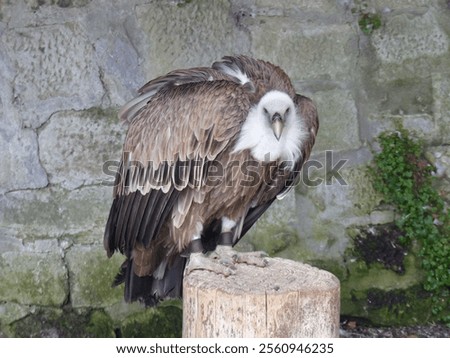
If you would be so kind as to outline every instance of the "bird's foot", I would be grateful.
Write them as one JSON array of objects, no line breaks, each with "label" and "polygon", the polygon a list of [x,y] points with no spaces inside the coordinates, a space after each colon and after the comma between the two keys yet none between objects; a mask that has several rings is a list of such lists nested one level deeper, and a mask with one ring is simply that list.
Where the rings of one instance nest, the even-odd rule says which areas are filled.
[{"label": "bird's foot", "polygon": [[190,274],[193,270],[205,270],[213,272],[224,275],[226,277],[232,275],[236,269],[234,265],[226,260],[221,260],[217,257],[213,256],[213,252],[209,254],[197,253],[191,253],[189,259],[188,263],[185,270],[185,276]]},{"label": "bird's foot", "polygon": [[197,253],[191,253],[189,262],[186,268],[186,276],[195,270],[206,270],[221,274],[227,277],[236,273],[236,268],[235,264],[239,263],[243,263],[260,267],[264,267],[268,265],[267,254],[261,251],[255,252],[237,252],[230,247],[232,246],[218,245],[215,250],[207,254]]}]

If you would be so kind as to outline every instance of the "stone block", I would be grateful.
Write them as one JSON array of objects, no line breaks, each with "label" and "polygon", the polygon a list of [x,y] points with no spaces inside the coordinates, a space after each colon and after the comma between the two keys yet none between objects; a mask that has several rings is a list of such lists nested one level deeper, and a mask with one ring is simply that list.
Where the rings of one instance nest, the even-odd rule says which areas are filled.
[{"label": "stone block", "polygon": [[20,251],[22,248],[23,244],[22,240],[16,238],[11,234],[10,230],[2,226],[1,224],[0,229],[0,253],[14,251]]},{"label": "stone block", "polygon": [[[342,263],[343,254],[347,248],[350,238],[347,232],[348,228],[354,225],[365,225],[370,224],[372,212],[376,211],[382,197],[374,190],[365,166],[349,167],[343,166],[339,172],[344,182],[330,180],[331,174],[325,170],[321,171],[314,180],[316,186],[309,186],[300,183],[297,189],[296,206],[295,214],[296,218],[294,226],[298,237],[295,245],[290,246],[279,254],[284,257],[296,260],[311,262],[318,260],[335,260]],[[378,220],[375,215],[374,219]]]},{"label": "stone block", "polygon": [[103,232],[112,198],[112,188],[104,186],[93,186],[74,190],[70,192],[49,188],[38,190],[28,190],[12,192],[0,198],[0,224],[4,230],[7,230],[10,236],[30,241],[49,238],[57,238],[69,236],[76,243],[98,242],[102,240]]},{"label": "stone block", "polygon": [[432,72],[446,71],[450,63],[448,54],[449,50],[449,38],[438,20],[439,14],[431,8],[422,15],[413,15],[409,13],[394,14],[385,18],[383,28],[374,32],[370,38],[376,57],[381,62],[373,76],[373,80],[379,83],[384,83],[397,79],[428,78]]},{"label": "stone block", "polygon": [[391,11],[408,10],[413,10],[417,11],[418,9],[427,8],[431,6],[436,5],[437,0],[372,0],[371,2],[375,7],[379,9],[383,9]]},{"label": "stone block", "polygon": [[27,189],[33,189],[45,187],[48,183],[47,176],[39,161],[38,152],[38,145],[36,133],[32,130],[28,129],[21,129],[7,126],[3,127],[3,121],[0,130],[0,148],[2,168],[0,171],[0,194],[10,190]]},{"label": "stone block", "polygon": [[[137,90],[149,79],[145,74],[142,64],[147,55],[147,51],[141,51],[142,47],[148,47],[148,40],[142,32],[136,19],[135,5],[143,2],[121,0],[112,2],[105,2],[100,6],[92,5],[87,12],[84,8],[79,10],[79,15],[75,12],[74,17],[78,17],[95,52],[95,58],[100,70],[101,79],[106,91],[102,104],[106,107],[114,107],[123,105],[128,99],[137,94]],[[63,16],[68,11],[61,11]]]},{"label": "stone block", "polygon": [[422,140],[427,143],[432,143],[440,140],[442,134],[436,125],[432,116],[428,114],[395,115],[392,115],[384,113],[374,114],[369,116],[367,122],[370,129],[370,141],[377,137],[383,132],[391,132],[396,131],[398,125],[402,125],[406,129],[410,131],[414,137]]},{"label": "stone block", "polygon": [[7,31],[4,36],[7,50],[7,55],[14,66],[16,73],[13,83],[14,91],[14,105],[21,118],[24,126],[38,127],[47,120],[52,113],[65,109],[84,109],[100,105],[104,91],[100,78],[99,71],[94,59],[93,47],[87,40],[86,35],[78,24],[71,22],[63,24],[34,27],[15,28]]},{"label": "stone block", "polygon": [[28,315],[33,309],[28,306],[10,302],[8,303],[4,303],[0,304],[0,325],[7,325],[24,317]]},{"label": "stone block", "polygon": [[317,105],[320,125],[314,148],[314,152],[329,150],[338,151],[353,149],[358,149],[361,145],[359,137],[359,128],[356,104],[351,92],[345,90],[335,89],[334,90],[318,92],[311,95]]},{"label": "stone block", "polygon": [[[146,306],[138,302],[125,302],[124,300],[120,300],[113,304],[103,308],[104,312],[109,315],[114,322],[121,322],[126,319],[126,317],[136,314],[137,315],[142,315],[147,311]],[[118,291],[123,290],[123,286],[119,286]],[[117,270],[117,267],[114,269]],[[115,259],[119,260],[118,258]]]},{"label": "stone block", "polygon": [[[450,147],[446,146],[441,146],[437,147],[429,147],[425,154],[426,158],[436,169],[435,173],[436,177],[441,178],[445,178],[450,179]],[[450,190],[450,187],[447,189]]]},{"label": "stone block", "polygon": [[311,26],[292,17],[273,16],[258,16],[248,20],[247,25],[251,34],[251,52],[256,57],[270,61],[284,69],[293,80],[310,81],[318,80],[349,81],[354,77],[358,54],[357,32],[351,25],[332,24],[327,26],[315,24]]},{"label": "stone block", "polygon": [[296,242],[297,238],[294,227],[296,219],[295,210],[295,194],[293,189],[284,199],[275,201],[271,206],[258,220],[236,247],[239,250],[245,251],[258,250],[264,251],[270,255],[273,255],[285,249]]},{"label": "stone block", "polygon": [[196,1],[179,3],[175,2],[154,2],[136,6],[136,14],[139,25],[146,39],[143,43],[144,65],[148,79],[164,74],[173,69],[197,66],[208,66],[225,55],[248,52],[248,35],[243,31],[237,28],[231,14],[229,2],[224,0],[210,1]]},{"label": "stone block", "polygon": [[433,97],[433,110],[434,118],[435,122],[439,129],[442,139],[443,144],[450,144],[450,77],[448,74],[434,73],[432,77]]},{"label": "stone block", "polygon": [[62,306],[67,299],[68,295],[68,277],[66,268],[60,250],[48,252],[30,251],[25,246],[22,250],[3,252],[0,256],[0,270],[1,274],[0,285],[0,301],[10,302],[14,302],[25,305]]},{"label": "stone block", "polygon": [[59,184],[66,189],[72,190],[83,185],[100,184],[105,181],[114,182],[113,174],[106,175],[104,166],[109,162],[113,163],[112,168],[118,169],[122,146],[126,131],[126,127],[117,120],[117,111],[104,111],[100,109],[92,109],[87,111],[77,112],[59,112],[52,116],[40,132],[39,137],[40,158],[43,166],[48,174],[50,183]]},{"label": "stone block", "polygon": [[388,18],[383,31],[377,31],[372,35],[371,40],[378,58],[384,63],[401,63],[406,60],[419,58],[425,56],[440,56],[446,54],[449,48],[449,43],[448,36],[441,29],[432,11],[429,11],[422,16],[413,16],[406,14],[402,14]]},{"label": "stone block", "polygon": [[125,258],[120,255],[115,255],[110,259],[107,258],[105,250],[102,246],[89,246],[77,245],[70,248],[66,255],[67,262],[71,279],[70,283],[71,303],[73,307],[105,307],[113,305],[123,300],[123,286],[112,288],[111,285],[118,270]]},{"label": "stone block", "polygon": [[366,95],[374,107],[374,111],[381,113],[389,113],[395,115],[403,115],[431,114],[433,98],[431,77],[425,78],[416,77],[418,78],[407,78],[398,79],[384,83],[377,83],[369,79],[365,82],[366,90]]},{"label": "stone block", "polygon": [[[286,203],[286,207],[282,207],[283,202],[278,203],[278,207],[274,206],[269,209],[255,225],[239,245],[250,242],[253,248],[266,251],[270,254],[296,260],[311,262],[330,259],[341,261],[349,240],[346,229],[353,224],[369,224],[372,218],[371,214],[375,210],[380,198],[373,189],[364,167],[348,168],[344,166],[340,174],[347,183],[343,184],[333,180],[327,183],[327,179],[330,174],[323,170],[314,177],[310,177],[316,185],[308,187],[306,183],[300,183],[296,190],[297,194]],[[376,212],[373,217],[374,221],[381,221]],[[275,218],[270,213],[276,213]],[[283,218],[278,221],[276,217]]]},{"label": "stone block", "polygon": [[81,7],[85,6],[91,2],[93,0],[25,0],[25,2],[31,9],[35,10],[42,6],[56,5],[62,8]]},{"label": "stone block", "polygon": [[[420,267],[420,262],[417,257],[416,253],[410,252],[404,256],[404,271],[400,274],[391,268],[386,268],[382,263],[382,257],[379,262],[366,263],[361,258],[357,258],[348,253],[352,250],[347,250],[347,258],[348,282],[344,282],[347,289],[362,290],[370,289],[375,287],[379,289],[387,290],[396,289],[405,289],[420,284],[423,279],[423,273]],[[393,248],[385,247],[385,252]]]},{"label": "stone block", "polygon": [[62,308],[46,307],[37,307],[28,315],[22,319],[12,323],[9,327],[7,327],[12,337],[21,338],[112,338],[116,337],[112,320],[102,310],[86,309],[74,309],[68,305]]},{"label": "stone block", "polygon": [[[143,74],[143,70],[140,64],[139,54],[131,41],[134,41],[116,32],[115,24],[109,24],[111,27],[109,31],[96,29],[94,27],[92,35],[98,64],[102,72],[102,81],[107,91],[107,97],[103,102],[112,107],[119,107],[123,105],[133,96],[137,95],[137,90],[143,85],[147,78]],[[89,23],[89,27],[97,24],[99,13],[90,13],[93,23]],[[108,23],[112,16],[110,12],[105,12],[100,20]]]},{"label": "stone block", "polygon": [[132,314],[130,314],[122,320],[120,328],[121,333],[124,338],[145,338],[149,337],[158,338],[181,338],[182,322],[182,311],[180,302],[177,300],[170,300],[161,303],[158,307],[152,309],[140,310]]},{"label": "stone block", "polygon": [[[302,0],[287,0],[283,1],[257,0],[252,5],[253,12],[257,15],[280,16],[294,17],[304,20],[313,20],[319,22],[327,22],[327,23],[345,20],[346,0],[335,1],[331,0],[320,0],[316,1]],[[242,0],[237,2],[244,6],[248,6],[249,1]]]},{"label": "stone block", "polygon": [[395,212],[392,210],[375,210],[370,213],[370,223],[373,225],[379,225],[386,224],[394,222],[395,218]]},{"label": "stone block", "polygon": [[[423,276],[417,254],[413,247],[403,259],[404,270],[401,274],[385,267],[378,259],[369,264],[358,258],[353,256],[354,251],[348,250],[346,259],[347,277],[341,281],[341,314],[367,318],[374,324],[387,325],[409,325],[427,321],[431,315],[431,295],[423,290],[422,285]],[[395,249],[395,245],[389,244],[382,253],[383,255],[390,250]]]},{"label": "stone block", "polygon": [[[62,8],[66,8],[81,7],[88,5],[92,0],[23,0],[19,2],[21,4],[22,11],[32,12],[32,11],[36,12],[38,10],[42,7],[55,6]],[[5,1],[3,6],[6,7],[13,5],[11,1]]]}]

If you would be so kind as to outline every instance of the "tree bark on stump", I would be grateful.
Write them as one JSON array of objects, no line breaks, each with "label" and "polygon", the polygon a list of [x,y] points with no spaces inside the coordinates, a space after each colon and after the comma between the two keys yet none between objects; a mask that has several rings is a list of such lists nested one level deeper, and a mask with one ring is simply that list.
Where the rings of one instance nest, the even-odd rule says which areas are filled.
[{"label": "tree bark on stump", "polygon": [[183,338],[221,337],[225,338],[244,337],[263,337],[267,338],[298,337],[308,338],[319,337],[339,337],[340,287],[339,280],[332,274],[309,265],[280,258],[268,258],[269,264],[264,268],[243,264],[237,264],[236,274],[226,277],[209,271],[195,270],[183,279]]}]

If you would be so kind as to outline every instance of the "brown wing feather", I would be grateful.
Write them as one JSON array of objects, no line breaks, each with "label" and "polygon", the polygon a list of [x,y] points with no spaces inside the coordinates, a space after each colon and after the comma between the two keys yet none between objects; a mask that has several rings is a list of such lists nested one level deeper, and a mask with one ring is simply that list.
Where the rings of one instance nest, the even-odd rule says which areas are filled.
[{"label": "brown wing feather", "polygon": [[302,149],[302,155],[305,161],[309,158],[312,148],[315,142],[316,137],[319,129],[319,121],[317,109],[313,101],[307,97],[297,94],[294,98],[294,102],[299,110],[309,134],[309,139],[305,143]]},{"label": "brown wing feather", "polygon": [[119,118],[125,122],[131,122],[139,111],[144,108],[153,96],[159,91],[164,88],[182,85],[186,84],[204,82],[214,80],[228,80],[232,81],[233,79],[221,72],[211,68],[205,67],[197,67],[197,68],[174,70],[163,76],[158,77],[148,82],[138,90],[139,96],[128,102],[119,112]]}]

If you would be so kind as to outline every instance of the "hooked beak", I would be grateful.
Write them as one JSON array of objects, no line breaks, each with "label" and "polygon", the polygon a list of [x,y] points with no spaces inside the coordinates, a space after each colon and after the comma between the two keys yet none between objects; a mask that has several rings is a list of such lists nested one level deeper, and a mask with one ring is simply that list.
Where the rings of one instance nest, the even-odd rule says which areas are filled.
[{"label": "hooked beak", "polygon": [[279,141],[280,137],[281,137],[284,126],[284,123],[282,118],[279,113],[275,113],[272,118],[272,128],[275,136],[278,141]]}]

